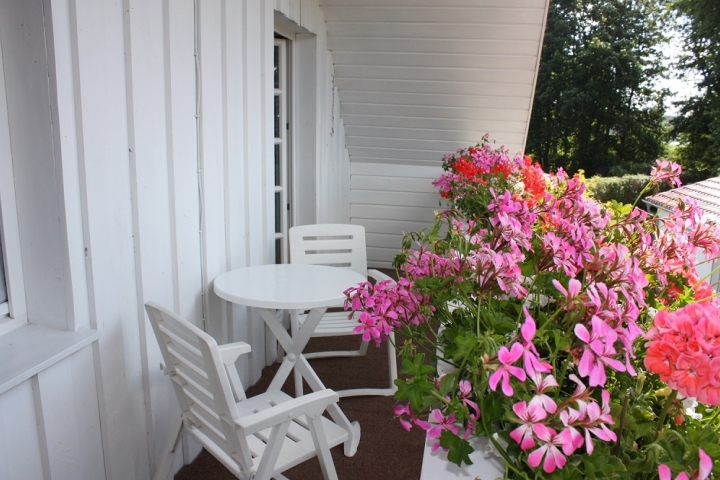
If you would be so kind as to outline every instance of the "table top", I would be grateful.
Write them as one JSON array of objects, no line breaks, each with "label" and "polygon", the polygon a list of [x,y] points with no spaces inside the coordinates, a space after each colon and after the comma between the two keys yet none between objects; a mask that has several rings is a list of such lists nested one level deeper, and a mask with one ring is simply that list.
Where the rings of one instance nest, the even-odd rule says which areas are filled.
[{"label": "table top", "polygon": [[342,305],[345,299],[344,290],[367,280],[364,276],[358,273],[344,268],[313,265],[287,264],[245,267],[227,272],[217,277],[214,282],[214,291],[221,298],[230,302],[257,308],[292,309],[307,309]]}]

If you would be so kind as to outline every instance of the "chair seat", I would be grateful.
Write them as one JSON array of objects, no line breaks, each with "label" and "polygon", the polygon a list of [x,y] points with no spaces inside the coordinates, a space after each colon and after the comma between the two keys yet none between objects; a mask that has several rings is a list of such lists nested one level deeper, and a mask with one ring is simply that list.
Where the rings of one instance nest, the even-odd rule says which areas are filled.
[{"label": "chair seat", "polygon": [[[354,330],[358,325],[356,318],[348,319],[349,312],[341,311],[335,312],[326,312],[321,319],[313,333],[313,337],[322,337],[343,336],[352,335]],[[298,322],[301,327],[307,317],[306,313],[298,315]]]},{"label": "chair seat", "polygon": [[[280,473],[315,456],[315,446],[305,417],[301,416],[293,420],[281,448],[275,472]],[[270,391],[237,403],[237,407],[241,416],[245,416],[265,410],[294,398],[280,391]],[[247,438],[253,461],[251,472],[256,473],[270,434],[269,428]],[[330,448],[345,442],[348,438],[348,432],[327,418],[321,417],[322,426]]]}]

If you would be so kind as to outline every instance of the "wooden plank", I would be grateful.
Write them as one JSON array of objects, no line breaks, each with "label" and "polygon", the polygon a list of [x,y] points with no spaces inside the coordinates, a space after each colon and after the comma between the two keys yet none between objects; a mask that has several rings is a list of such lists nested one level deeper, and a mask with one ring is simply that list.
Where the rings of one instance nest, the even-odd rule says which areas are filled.
[{"label": "wooden plank", "polygon": [[397,7],[401,6],[410,7],[417,7],[424,6],[431,7],[440,5],[456,7],[476,7],[481,4],[484,7],[524,8],[540,7],[544,6],[544,0],[483,0],[480,2],[477,0],[450,0],[442,2],[435,0],[373,0],[369,1],[363,0],[322,0],[322,7],[361,6],[367,7],[386,6],[390,5]]},{"label": "wooden plank", "polygon": [[384,205],[433,208],[439,208],[440,197],[438,193],[413,193],[389,191],[384,192],[359,190],[352,190],[350,196],[351,205],[357,204],[378,205]]},{"label": "wooden plank", "polygon": [[[248,0],[245,4],[245,15],[243,27],[243,42],[244,104],[243,119],[245,144],[243,159],[245,163],[245,175],[243,189],[245,193],[245,209],[248,264],[253,265],[265,263],[269,223],[266,219],[268,214],[269,185],[266,184],[267,155],[271,153],[270,149],[266,149],[266,135],[272,136],[271,116],[267,102],[272,99],[263,100],[262,95],[265,78],[270,79],[271,75],[265,76],[264,70],[272,59],[272,34],[265,38],[266,26],[263,17],[265,10],[265,3],[260,0]],[[257,313],[249,309],[247,320],[248,338],[253,350],[249,358],[248,371],[249,385],[258,380],[265,363],[265,326]]]},{"label": "wooden plank", "polygon": [[405,177],[409,178],[434,179],[438,177],[442,172],[442,168],[438,167],[417,167],[410,169],[395,165],[387,165],[367,164],[359,162],[352,162],[350,168],[351,175],[363,175],[389,177]]},{"label": "wooden plank", "polygon": [[221,0],[212,0],[199,3],[198,14],[200,73],[200,178],[204,200],[201,213],[203,221],[203,252],[204,262],[203,289],[208,294],[207,311],[208,318],[207,329],[218,341],[226,341],[222,335],[224,325],[220,321],[220,300],[210,295],[213,279],[227,270],[225,235],[224,150],[223,87],[223,48],[221,36],[222,21]]},{"label": "wooden plank", "polygon": [[403,234],[408,232],[421,231],[429,226],[424,222],[418,222],[372,219],[359,219],[351,218],[351,223],[362,225],[366,228],[366,233],[397,234]]},{"label": "wooden plank", "polygon": [[169,145],[167,150],[172,153],[168,159],[170,195],[175,234],[174,239],[176,280],[174,289],[176,293],[174,304],[180,316],[202,327],[201,299],[198,285],[201,277],[200,256],[200,225],[198,191],[198,153],[196,123],[196,93],[194,42],[194,0],[168,0],[166,4],[165,35],[166,91],[166,113],[168,120]]},{"label": "wooden plank", "polygon": [[396,23],[384,22],[365,22],[350,20],[331,22],[327,22],[327,34],[332,37],[364,37],[440,39],[495,40],[537,40],[541,35],[541,25],[528,25],[518,29],[514,26],[485,23],[482,18],[477,18],[461,24],[453,24],[434,22],[422,22],[414,23],[400,22]]},{"label": "wooden plank", "polygon": [[333,58],[335,66],[348,65],[361,65],[423,67],[452,68],[456,67],[497,69],[524,70],[534,71],[537,59],[535,55],[515,55],[481,54],[474,52],[466,54],[454,53],[433,54],[425,52],[416,53],[410,52],[393,52],[333,51]]},{"label": "wooden plank", "polygon": [[[69,275],[68,284],[73,286],[67,289],[69,302],[72,306],[72,317],[68,322],[68,329],[91,328],[91,323],[87,293],[88,283],[85,260],[86,248],[81,189],[81,179],[79,175],[79,161],[78,142],[73,140],[78,137],[75,106],[76,102],[73,79],[74,75],[72,56],[70,11],[67,0],[52,2],[44,0],[44,11],[48,52],[48,61],[50,84],[56,87],[49,89],[53,124],[53,139],[56,158],[63,159],[56,166],[56,177],[58,185],[62,185],[62,201],[57,202],[60,209],[60,223],[65,228],[67,260]],[[47,21],[48,15],[52,17],[52,22]]]},{"label": "wooden plank", "polygon": [[145,301],[152,300],[164,305],[178,308],[175,287],[177,280],[176,268],[174,207],[171,202],[172,158],[171,118],[166,103],[171,96],[165,91],[168,86],[166,31],[166,6],[164,0],[142,1],[130,0],[126,24],[126,37],[131,55],[127,55],[129,131],[134,228],[136,280],[138,301],[139,328],[147,426],[149,467],[152,472],[163,455],[162,447],[166,444],[179,411],[172,389],[156,366],[163,360],[144,309]]},{"label": "wooden plank", "polygon": [[354,218],[380,219],[389,220],[402,220],[424,222],[429,224],[433,221],[436,211],[440,210],[440,206],[433,208],[428,208],[409,206],[381,205],[370,205],[354,203],[351,205],[350,216]]},{"label": "wooden plank", "polygon": [[346,126],[391,127],[406,129],[437,129],[476,132],[479,139],[486,133],[489,133],[492,140],[501,145],[522,145],[523,133],[507,128],[507,122],[487,120],[447,119],[439,118],[360,115],[343,115]]},{"label": "wooden plank", "polygon": [[497,83],[532,84],[535,76],[533,72],[526,70],[503,70],[473,69],[461,67],[452,68],[440,67],[436,68],[420,67],[403,67],[357,65],[357,66],[335,66],[336,79],[360,79],[438,81],[480,83]]},{"label": "wooden plank", "polygon": [[537,53],[539,41],[505,40],[464,40],[442,39],[424,39],[345,37],[329,37],[328,42],[328,47],[331,51],[348,52],[376,52],[385,53],[400,52],[436,54],[472,54],[516,55],[529,56]]},{"label": "wooden plank", "polygon": [[64,360],[38,374],[37,379],[36,402],[41,411],[40,418],[48,449],[48,459],[53,479],[61,479],[74,480],[80,478],[105,478],[105,473],[97,399],[97,394],[92,356],[92,348],[86,347]]},{"label": "wooden plank", "polygon": [[414,23],[431,21],[444,23],[459,24],[467,23],[473,19],[479,22],[490,24],[504,24],[516,28],[526,25],[542,25],[545,11],[542,5],[538,5],[534,8],[505,8],[477,6],[436,6],[407,8],[403,6],[376,5],[371,8],[364,6],[345,6],[339,7],[328,5],[322,7],[327,22],[350,20],[358,22],[405,22]]},{"label": "wooden plank", "polygon": [[37,420],[34,408],[33,390],[30,380],[26,380],[12,389],[0,395],[0,478],[7,479],[50,479],[50,471],[43,472],[43,463],[37,427]]},{"label": "wooden plank", "polygon": [[368,245],[372,245],[376,247],[384,248],[393,249],[397,252],[401,250],[403,236],[399,234],[389,234],[375,233],[366,234],[366,241]]},{"label": "wooden plank", "polygon": [[421,138],[426,140],[459,142],[466,146],[473,145],[478,142],[478,131],[472,132],[446,130],[410,129],[390,127],[373,127],[362,125],[354,125],[348,127],[348,137],[377,138]]},{"label": "wooden plank", "polygon": [[380,149],[419,150],[441,152],[440,161],[444,154],[454,152],[459,149],[478,144],[481,140],[482,135],[477,133],[474,138],[469,135],[463,140],[450,141],[440,140],[426,140],[421,137],[408,135],[404,138],[361,137],[349,135],[347,139],[348,148],[355,147],[359,148],[368,147]]},{"label": "wooden plank", "polygon": [[373,247],[368,247],[368,262],[380,262],[384,264],[391,264],[398,252],[398,250]]},{"label": "wooden plank", "polygon": [[[419,102],[413,105],[404,95],[392,102],[385,101],[389,97],[397,96],[397,94],[374,92],[344,92],[343,99],[350,97],[352,100],[343,101],[341,108],[343,115],[380,115],[400,117],[414,117],[502,121],[523,122],[527,114],[529,103],[527,99],[506,97],[474,97],[457,95],[452,102],[445,100],[452,96],[418,94],[413,97],[424,100],[424,104]],[[461,105],[465,99],[469,100],[467,105]],[[491,105],[496,105],[500,108],[487,108]]]},{"label": "wooden plank", "polygon": [[[396,158],[402,160],[440,161],[448,151],[439,149],[437,150],[413,150],[367,147],[357,147],[349,146],[348,150],[351,156],[368,157],[373,157],[387,159]],[[450,150],[454,151],[455,149]]]},{"label": "wooden plank", "polygon": [[437,193],[437,188],[432,185],[430,179],[411,178],[382,176],[368,176],[355,174],[351,176],[351,188],[354,190],[369,190],[388,191],[418,193]]},{"label": "wooden plank", "polygon": [[457,82],[410,80],[405,81],[382,79],[336,79],[339,90],[345,90],[379,92],[415,93],[436,94],[475,95],[522,97],[530,99],[532,95],[532,86],[523,84],[503,84],[472,82]]},{"label": "wooden plank", "polygon": [[147,431],[144,403],[138,322],[138,301],[135,287],[133,230],[128,161],[129,148],[125,66],[124,3],[120,2],[89,0],[76,0],[71,6],[74,10],[74,35],[77,45],[77,60],[76,92],[81,118],[82,153],[87,217],[83,222],[88,226],[87,237],[88,255],[86,260],[91,280],[91,316],[102,332],[95,360],[100,383],[104,438],[108,475],[114,478],[145,478],[149,475]]}]

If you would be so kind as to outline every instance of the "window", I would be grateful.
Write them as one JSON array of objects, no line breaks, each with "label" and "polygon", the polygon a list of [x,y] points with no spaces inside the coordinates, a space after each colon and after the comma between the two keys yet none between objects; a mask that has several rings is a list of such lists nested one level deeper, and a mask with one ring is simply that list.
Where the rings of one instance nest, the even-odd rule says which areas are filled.
[{"label": "window", "polygon": [[288,232],[290,221],[289,215],[290,207],[290,169],[289,164],[290,149],[289,140],[290,134],[289,113],[288,45],[289,41],[284,38],[275,38],[274,49],[274,177],[274,221],[275,243],[275,263],[288,263]]}]

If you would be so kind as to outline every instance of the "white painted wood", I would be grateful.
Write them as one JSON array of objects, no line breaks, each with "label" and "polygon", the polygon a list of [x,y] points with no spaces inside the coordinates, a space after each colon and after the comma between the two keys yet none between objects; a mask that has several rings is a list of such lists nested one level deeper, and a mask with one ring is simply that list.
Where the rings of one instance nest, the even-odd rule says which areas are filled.
[{"label": "white painted wood", "polygon": [[38,421],[46,443],[49,467],[53,479],[60,479],[74,480],[80,478],[103,478],[105,473],[100,430],[99,416],[92,358],[92,348],[83,348],[66,359],[39,373],[35,385],[35,401],[40,412]]},{"label": "white painted wood", "polygon": [[454,53],[450,55],[446,54],[417,52],[391,52],[333,51],[333,58],[336,65],[362,65],[427,67],[436,68],[454,68],[458,66],[465,68],[478,68],[524,70],[532,70],[536,59],[534,55],[517,55],[513,56],[475,53],[463,54]]},{"label": "white painted wood", "polygon": [[76,81],[80,100],[83,157],[82,164],[85,176],[88,240],[88,264],[92,280],[91,313],[101,332],[96,360],[100,371],[104,424],[107,434],[104,438],[108,475],[113,478],[149,478],[149,468],[145,399],[142,376],[141,347],[134,266],[133,223],[131,201],[126,85],[124,27],[124,7],[120,2],[77,0],[73,4],[78,61]]},{"label": "white painted wood", "polygon": [[35,325],[28,325],[0,337],[0,394],[9,390],[56,363],[98,339],[98,331],[87,329],[71,332]]},{"label": "white painted wood", "polygon": [[316,183],[317,154],[316,131],[318,127],[317,103],[318,93],[316,85],[318,76],[317,59],[317,39],[315,35],[307,34],[296,34],[294,44],[294,103],[293,122],[295,134],[293,138],[295,148],[293,157],[294,225],[303,225],[316,223],[317,199],[317,188],[323,188]]},{"label": "white painted wood", "polygon": [[439,205],[432,208],[426,208],[410,206],[403,207],[399,206],[377,205],[369,205],[354,203],[351,207],[351,218],[374,218],[390,220],[403,220],[425,222],[432,222],[434,217],[434,213],[441,210]]},{"label": "white painted wood", "polygon": [[432,7],[415,6],[411,8],[392,5],[368,5],[334,6],[332,1],[325,1],[323,5],[323,11],[328,22],[341,21],[349,17],[358,22],[422,22],[430,19],[434,22],[452,24],[464,24],[476,19],[477,23],[502,24],[517,28],[524,25],[533,25],[542,24],[544,13],[542,2],[535,2],[535,8],[507,8],[476,6],[457,6],[437,2]]},{"label": "white painted wood", "polygon": [[86,245],[86,232],[83,217],[84,212],[82,188],[83,178],[81,173],[80,158],[82,154],[78,149],[78,124],[76,88],[73,79],[76,66],[73,62],[73,38],[68,0],[43,0],[46,32],[46,38],[52,39],[48,53],[48,66],[51,89],[49,88],[52,115],[55,120],[53,124],[53,142],[56,158],[60,160],[56,173],[56,182],[63,198],[59,206],[61,215],[60,222],[65,229],[65,234],[62,238],[65,261],[67,262],[69,274],[65,287],[68,302],[72,307],[72,317],[68,322],[68,329],[92,328],[88,292],[89,288],[85,259],[87,254]]},{"label": "white painted wood", "polygon": [[489,23],[479,23],[477,18],[470,18],[465,23],[459,24],[432,22],[403,23],[344,21],[327,23],[327,34],[334,37],[379,37],[402,38],[458,39],[475,40],[479,39],[508,40],[526,40],[535,41],[540,34],[541,25],[528,25],[522,28],[511,28],[507,25]]},{"label": "white painted wood", "polygon": [[[0,6],[0,42],[3,52],[5,91],[18,224],[18,232],[23,253],[24,294],[27,300],[28,317],[32,322],[64,329],[72,326],[72,307],[67,298],[68,269],[64,250],[63,229],[59,221],[63,208],[57,187],[55,151],[53,147],[53,135],[49,92],[47,55],[42,1],[29,2],[3,2]],[[7,264],[15,270],[18,251],[12,250],[13,256]],[[20,313],[24,310],[19,303]]]},{"label": "white painted wood", "polygon": [[[435,95],[412,94],[400,93],[395,94],[375,92],[371,96],[367,96],[361,92],[345,91],[343,95],[342,111],[344,115],[354,114],[365,115],[411,116],[450,119],[492,120],[521,121],[526,113],[517,99],[510,97],[473,96]],[[444,131],[458,132],[458,129],[445,127]],[[474,131],[471,127],[467,132]],[[358,103],[353,102],[357,99]]]},{"label": "white painted wood", "polygon": [[24,288],[24,277],[21,261],[21,249],[18,225],[10,136],[2,48],[0,48],[0,238],[2,262],[0,263],[4,269],[0,274],[4,279],[2,284],[4,301],[1,307],[4,311],[0,316],[0,333],[4,333],[20,327],[27,322]]},{"label": "white painted wood", "polygon": [[351,178],[351,188],[355,190],[377,190],[384,191],[391,190],[401,192],[436,193],[436,187],[432,186],[430,179],[394,177],[355,175],[354,175]]},{"label": "white painted wood", "polygon": [[[372,6],[388,6],[386,5],[413,7],[424,6],[438,6],[437,0],[393,0],[389,1],[377,0],[322,0],[322,6],[328,5],[341,6],[355,6],[362,5],[367,7]],[[452,5],[458,7],[477,7],[481,5],[486,8],[491,7],[512,7],[516,8],[527,7],[537,7],[543,0],[453,0]]]},{"label": "white painted wood", "polygon": [[402,166],[394,165],[385,165],[381,167],[375,165],[356,162],[351,163],[351,175],[357,175],[380,176],[419,178],[432,180],[436,178],[443,172],[439,166],[425,167],[420,166],[410,169]]},{"label": "white painted wood", "polygon": [[[146,424],[150,472],[154,471],[162,453],[155,445],[160,445],[171,433],[168,429],[179,412],[174,407],[172,393],[166,384],[160,381],[162,374],[157,367],[162,359],[149,325],[145,321],[143,302],[150,299],[172,305],[175,300],[174,290],[175,278],[173,255],[173,219],[171,215],[169,174],[168,167],[171,162],[169,134],[166,101],[167,77],[162,67],[166,67],[165,5],[163,1],[137,2],[130,0],[125,18],[125,32],[126,48],[131,54],[126,56],[127,91],[128,95],[129,143],[136,279],[138,302],[139,331]],[[164,162],[155,160],[170,158]]]},{"label": "white painted wood", "polygon": [[38,479],[49,478],[51,472],[43,472],[40,442],[38,435],[31,380],[26,380],[10,390],[0,395],[0,459],[0,478],[7,479]]},{"label": "white painted wood", "polygon": [[413,67],[369,66],[336,66],[335,70],[337,79],[375,79],[408,80],[439,81],[485,83],[493,83],[530,84],[534,81],[534,72],[525,70],[495,70],[460,68],[450,70],[443,68]]}]

